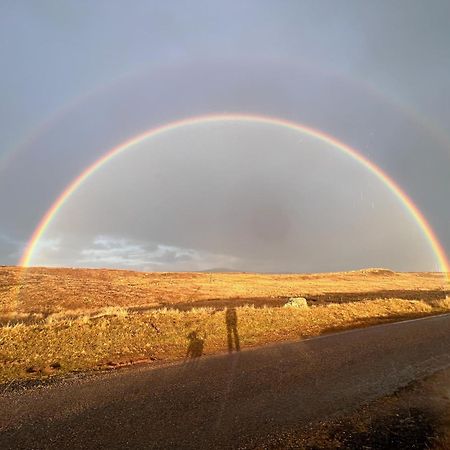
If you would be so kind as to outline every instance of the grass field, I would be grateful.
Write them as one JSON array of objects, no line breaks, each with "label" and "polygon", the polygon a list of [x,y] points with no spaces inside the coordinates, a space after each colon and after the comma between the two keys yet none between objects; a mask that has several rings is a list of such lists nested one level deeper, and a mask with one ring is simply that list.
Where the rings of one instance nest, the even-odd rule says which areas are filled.
[{"label": "grass field", "polygon": [[[0,382],[50,376],[81,370],[121,366],[141,361],[167,361],[196,358],[203,355],[237,350],[280,341],[298,339],[333,331],[446,312],[450,311],[450,302],[446,296],[442,275],[434,273],[399,273],[378,269],[341,273],[293,275],[230,273],[144,273],[113,270],[64,269],[1,267],[0,272]],[[303,308],[283,307],[290,297],[305,297],[309,306]]]}]

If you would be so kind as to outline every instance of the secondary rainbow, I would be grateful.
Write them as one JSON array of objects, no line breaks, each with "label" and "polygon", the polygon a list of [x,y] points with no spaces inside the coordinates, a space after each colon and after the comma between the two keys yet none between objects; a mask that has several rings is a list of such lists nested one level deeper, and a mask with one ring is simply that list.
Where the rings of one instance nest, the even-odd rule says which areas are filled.
[{"label": "secondary rainbow", "polygon": [[430,224],[406,193],[384,172],[377,166],[356,150],[325,133],[305,125],[296,123],[288,120],[264,116],[244,114],[219,114],[215,115],[198,116],[175,121],[146,131],[109,150],[100,158],[88,167],[67,186],[65,190],[61,193],[42,218],[32,235],[20,260],[20,266],[29,267],[35,249],[40,239],[53,219],[60,209],[81,184],[91,176],[105,164],[117,155],[129,149],[142,141],[178,128],[210,123],[223,122],[247,122],[279,126],[305,134],[329,144],[348,155],[360,163],[373,173],[391,190],[413,217],[422,230],[435,254],[441,271],[447,276],[449,269],[449,264],[446,254]]}]

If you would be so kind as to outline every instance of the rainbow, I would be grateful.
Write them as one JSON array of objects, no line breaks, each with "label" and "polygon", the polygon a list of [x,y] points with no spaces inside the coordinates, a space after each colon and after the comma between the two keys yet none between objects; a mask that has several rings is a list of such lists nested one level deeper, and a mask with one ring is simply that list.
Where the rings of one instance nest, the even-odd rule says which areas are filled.
[{"label": "rainbow", "polygon": [[431,226],[418,208],[403,190],[384,172],[377,166],[356,150],[324,132],[288,120],[264,116],[245,114],[217,114],[215,115],[199,116],[175,121],[146,131],[109,150],[100,158],[88,167],[70,183],[54,202],[42,218],[31,237],[20,260],[19,264],[24,267],[29,267],[35,249],[40,239],[53,219],[60,209],[77,189],[85,181],[105,164],[116,156],[145,140],[178,128],[210,123],[225,122],[247,122],[279,126],[308,135],[332,146],[346,154],[361,164],[380,179],[400,201],[409,212],[422,230],[435,254],[441,271],[447,276],[449,269],[449,263],[445,252]]}]

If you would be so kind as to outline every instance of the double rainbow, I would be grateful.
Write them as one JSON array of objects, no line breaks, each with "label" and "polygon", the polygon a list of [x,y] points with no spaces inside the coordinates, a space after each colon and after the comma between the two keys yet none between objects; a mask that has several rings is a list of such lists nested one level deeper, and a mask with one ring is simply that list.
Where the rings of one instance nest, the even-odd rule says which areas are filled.
[{"label": "double rainbow", "polygon": [[446,276],[449,271],[449,263],[445,252],[432,228],[422,213],[405,192],[384,172],[377,166],[356,150],[333,137],[323,132],[301,124],[282,119],[270,117],[244,114],[216,114],[218,115],[199,116],[176,121],[159,127],[153,128],[134,137],[111,149],[74,179],[57,198],[42,218],[31,237],[20,260],[20,266],[29,267],[35,250],[40,239],[53,219],[60,209],[83,182],[90,177],[105,164],[119,154],[131,148],[135,145],[145,140],[178,128],[218,122],[247,122],[278,126],[299,132],[317,139],[332,146],[357,161],[378,177],[392,192],[409,212],[422,230],[435,254],[440,269]]}]

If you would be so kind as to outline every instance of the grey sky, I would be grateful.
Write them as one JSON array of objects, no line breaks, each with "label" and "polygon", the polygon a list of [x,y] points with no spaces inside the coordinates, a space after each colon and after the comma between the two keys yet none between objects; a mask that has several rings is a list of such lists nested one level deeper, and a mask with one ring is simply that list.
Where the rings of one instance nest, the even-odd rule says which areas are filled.
[{"label": "grey sky", "polygon": [[[0,74],[0,264],[14,264],[37,222],[62,189],[84,168],[111,147],[150,127],[185,117],[216,112],[245,112],[275,116],[309,124],[355,147],[389,173],[417,203],[435,229],[446,250],[450,250],[449,172],[450,68],[449,36],[450,4],[445,1],[404,1],[390,2],[333,1],[161,2],[58,2],[3,2],[0,6],[0,55],[3,69]],[[167,137],[165,161],[158,161],[162,177],[176,178],[181,186],[158,185],[158,177],[137,176],[156,150],[148,146],[140,161],[124,158],[122,170],[117,161],[84,187],[91,191],[74,196],[45,238],[54,244],[53,262],[48,254],[42,256],[47,264],[116,265],[135,268],[202,269],[209,265],[228,265],[247,270],[327,270],[379,264],[408,269],[431,267],[430,256],[414,226],[391,197],[375,183],[375,210],[367,198],[357,209],[348,207],[352,199],[371,178],[363,171],[351,169],[345,160],[339,168],[346,176],[341,195],[337,183],[307,199],[301,193],[315,181],[311,173],[292,171],[307,150],[293,151],[289,136],[274,130],[259,130],[265,137],[264,141],[241,131],[233,148],[220,148],[233,140],[229,135],[218,143],[213,140],[214,131],[202,130],[199,138],[213,159],[193,166],[194,156],[181,157],[177,136]],[[277,141],[267,152],[267,161],[256,155],[257,164],[247,164],[240,178],[230,178],[219,190],[213,170],[225,153],[232,167],[242,167],[251,146],[262,147],[275,136]],[[173,213],[187,203],[177,195],[182,190],[193,198],[204,195],[191,216],[202,217],[214,207],[219,209],[210,224],[191,220],[186,227]],[[324,204],[331,197],[340,208],[349,208],[349,223],[341,224],[336,209],[317,208],[305,224],[301,210]],[[383,239],[367,241],[367,234],[351,231],[351,222],[386,230]],[[127,205],[126,215],[113,203],[107,212],[98,204],[100,188],[114,193],[113,199]],[[134,210],[127,194],[134,179],[139,181],[139,194],[148,190]],[[267,168],[272,166],[287,153],[291,162],[279,166],[278,177],[268,183]],[[334,231],[342,232],[339,242],[347,239],[346,252],[334,242],[325,243],[321,237]],[[150,220],[159,196],[167,199],[158,223]],[[299,223],[307,227],[307,243],[299,238]],[[281,244],[273,239],[289,230],[293,234]],[[121,172],[120,182],[112,183],[114,169]],[[143,230],[136,225],[136,217],[143,217]],[[332,170],[325,165],[320,170],[331,177]],[[300,198],[291,205],[292,191]],[[398,215],[398,222],[392,225],[392,214]],[[322,221],[332,210],[332,220]],[[266,225],[255,230],[255,221]]]}]

